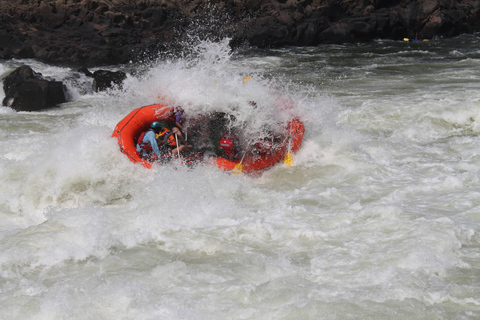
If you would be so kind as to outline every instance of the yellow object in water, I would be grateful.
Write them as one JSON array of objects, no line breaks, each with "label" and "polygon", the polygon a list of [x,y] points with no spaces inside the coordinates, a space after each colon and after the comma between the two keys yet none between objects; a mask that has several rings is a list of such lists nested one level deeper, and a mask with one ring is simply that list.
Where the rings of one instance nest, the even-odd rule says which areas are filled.
[{"label": "yellow object in water", "polygon": [[285,156],[284,160],[284,164],[288,164],[289,168],[291,166],[293,161],[293,157],[292,157],[291,153],[287,153]]},{"label": "yellow object in water", "polygon": [[237,164],[232,172],[232,175],[236,176],[241,174],[243,170],[243,167],[241,163],[240,163],[238,164]]}]

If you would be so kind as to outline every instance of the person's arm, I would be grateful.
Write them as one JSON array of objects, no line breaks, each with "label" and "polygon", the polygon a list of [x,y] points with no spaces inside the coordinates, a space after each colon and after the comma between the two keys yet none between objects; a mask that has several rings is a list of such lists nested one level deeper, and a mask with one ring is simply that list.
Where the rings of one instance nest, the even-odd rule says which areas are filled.
[{"label": "person's arm", "polygon": [[159,149],[158,145],[155,138],[157,137],[153,131],[150,131],[145,134],[144,140],[145,139],[151,144],[153,152],[157,155],[158,159],[159,158],[161,157],[161,153]]}]

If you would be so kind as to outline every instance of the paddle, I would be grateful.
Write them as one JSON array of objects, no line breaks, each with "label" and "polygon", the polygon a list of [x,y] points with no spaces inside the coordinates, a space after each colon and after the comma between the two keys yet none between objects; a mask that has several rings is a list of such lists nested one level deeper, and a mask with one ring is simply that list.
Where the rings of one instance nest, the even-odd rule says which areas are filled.
[{"label": "paddle", "polygon": [[[288,151],[284,158],[284,164],[287,164],[289,169],[291,166],[293,161],[293,157],[291,153],[290,154],[291,148],[291,143],[292,137],[291,133],[293,124],[290,124],[290,128],[289,132],[290,134],[288,138],[289,142],[288,143]],[[296,132],[295,133],[296,135]]]},{"label": "paddle", "polygon": [[241,174],[243,170],[243,168],[242,163],[244,158],[246,154],[246,152],[244,152],[244,155],[243,155],[241,160],[240,163],[238,163],[235,167],[232,172],[232,175],[236,176]]},{"label": "paddle", "polygon": [[178,143],[178,139],[177,134],[175,134],[176,144],[177,149],[178,159],[181,160],[180,155],[180,147]]},{"label": "paddle", "polygon": [[289,168],[291,167],[293,160],[293,158],[290,152],[288,152],[285,156],[284,160],[284,164],[287,164]]}]

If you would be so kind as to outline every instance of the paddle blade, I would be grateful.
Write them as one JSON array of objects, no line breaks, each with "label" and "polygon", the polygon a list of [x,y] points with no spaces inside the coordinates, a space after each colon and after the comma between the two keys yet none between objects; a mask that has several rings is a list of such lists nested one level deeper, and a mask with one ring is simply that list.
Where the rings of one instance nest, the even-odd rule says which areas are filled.
[{"label": "paddle blade", "polygon": [[232,175],[236,176],[241,174],[243,170],[243,167],[241,163],[240,163],[236,165],[232,172]]},{"label": "paddle blade", "polygon": [[291,166],[293,161],[293,157],[292,157],[291,153],[287,153],[285,156],[284,160],[284,164],[286,164],[290,167]]}]

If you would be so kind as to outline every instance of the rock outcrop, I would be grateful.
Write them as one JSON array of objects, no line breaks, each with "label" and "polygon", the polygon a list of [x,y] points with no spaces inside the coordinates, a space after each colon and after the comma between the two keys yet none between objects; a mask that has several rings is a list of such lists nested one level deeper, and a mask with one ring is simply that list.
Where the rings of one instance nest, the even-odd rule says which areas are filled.
[{"label": "rock outcrop", "polygon": [[125,73],[121,71],[114,71],[116,72],[105,70],[97,70],[92,74],[93,80],[92,87],[95,92],[102,91],[115,86],[120,87],[122,86],[123,82],[127,77]]},{"label": "rock outcrop", "polygon": [[39,73],[34,72],[30,66],[21,66],[16,69],[3,80],[3,85],[5,93],[5,97],[3,101],[3,106],[8,106],[18,111],[37,111],[57,106],[59,104],[66,102],[65,87],[61,81],[50,80],[45,78]]},{"label": "rock outcrop", "polygon": [[109,65],[123,63],[180,46],[191,35],[213,39],[230,37],[232,46],[247,44],[260,47],[274,47],[290,45],[307,46],[329,43],[362,42],[379,38],[392,39],[412,38],[416,35],[421,38],[448,37],[480,31],[480,2],[475,0],[248,0],[30,0],[0,1],[0,59],[31,58],[58,65],[87,66]]}]

